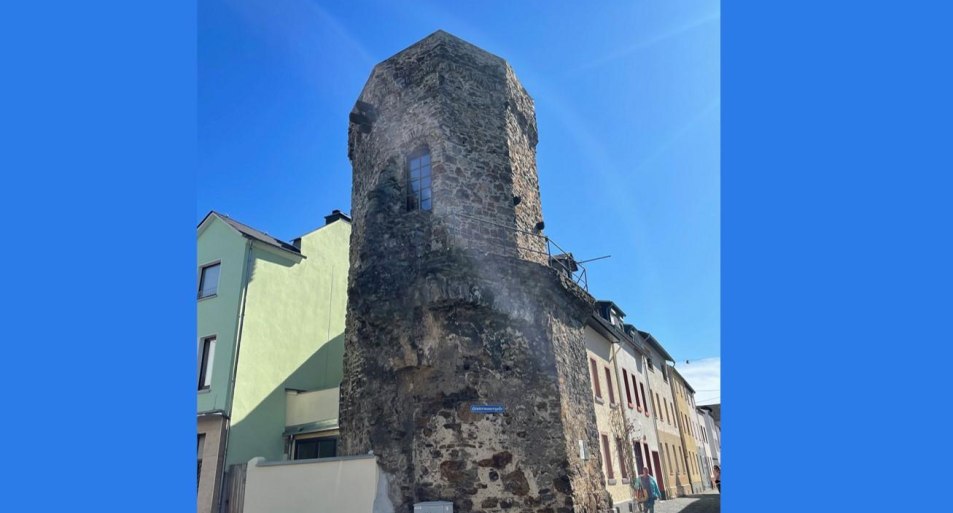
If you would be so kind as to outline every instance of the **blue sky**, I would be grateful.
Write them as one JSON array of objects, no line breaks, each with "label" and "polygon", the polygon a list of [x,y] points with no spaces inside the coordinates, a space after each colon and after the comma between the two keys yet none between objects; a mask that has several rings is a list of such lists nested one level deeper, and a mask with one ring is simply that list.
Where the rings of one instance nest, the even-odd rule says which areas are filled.
[{"label": "blue sky", "polygon": [[[198,160],[196,223],[213,208],[287,241],[318,226],[333,208],[350,211],[350,164],[347,158],[347,116],[374,65],[440,28],[506,59],[535,101],[539,132],[538,167],[547,235],[581,259],[612,255],[587,266],[590,292],[599,299],[613,299],[627,314],[626,320],[655,335],[676,359],[690,382],[694,372],[708,376],[719,366],[720,344],[720,150],[720,8],[717,0],[578,2],[528,1],[431,1],[203,0],[198,3]],[[718,395],[717,389],[696,385],[699,404]],[[685,359],[709,366],[694,368]]]}]

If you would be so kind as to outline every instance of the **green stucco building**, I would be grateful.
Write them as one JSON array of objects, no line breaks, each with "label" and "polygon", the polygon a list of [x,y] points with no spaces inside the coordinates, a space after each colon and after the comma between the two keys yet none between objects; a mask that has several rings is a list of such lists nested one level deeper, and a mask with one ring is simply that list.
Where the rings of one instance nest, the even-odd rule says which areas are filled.
[{"label": "green stucco building", "polygon": [[255,457],[277,460],[294,458],[297,452],[318,450],[308,447],[296,448],[296,439],[311,434],[318,438],[320,429],[336,428],[336,418],[299,425],[292,435],[287,427],[303,417],[300,410],[322,402],[336,402],[337,390],[342,378],[343,340],[346,304],[350,218],[336,210],[325,218],[325,225],[288,243],[213,211],[197,227],[197,271],[198,295],[197,314],[198,512],[218,511],[225,473],[232,465],[245,463]]}]

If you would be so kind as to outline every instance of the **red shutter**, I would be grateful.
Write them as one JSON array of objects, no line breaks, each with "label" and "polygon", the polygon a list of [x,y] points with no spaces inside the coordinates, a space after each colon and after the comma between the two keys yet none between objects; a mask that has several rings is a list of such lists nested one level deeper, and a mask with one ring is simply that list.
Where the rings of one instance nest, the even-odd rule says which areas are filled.
[{"label": "red shutter", "polygon": [[614,404],[615,400],[614,395],[610,369],[608,367],[604,368],[607,380],[607,384],[608,394],[610,400],[610,404]]},{"label": "red shutter", "polygon": [[631,408],[633,404],[630,389],[627,370],[623,369],[623,380],[625,384],[625,388],[628,405]]},{"label": "red shutter", "polygon": [[632,376],[632,385],[635,397],[636,404],[641,412],[642,409],[642,403],[639,394],[638,382],[634,373]]},{"label": "red shutter", "polygon": [[590,359],[592,372],[594,389],[595,389],[595,396],[601,399],[601,390],[598,373],[596,361],[592,358]]}]

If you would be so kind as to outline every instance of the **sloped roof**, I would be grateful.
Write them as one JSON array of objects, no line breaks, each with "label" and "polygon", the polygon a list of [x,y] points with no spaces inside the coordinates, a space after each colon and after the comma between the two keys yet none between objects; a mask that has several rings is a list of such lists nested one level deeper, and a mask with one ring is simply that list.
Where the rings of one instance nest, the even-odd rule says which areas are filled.
[{"label": "sloped roof", "polygon": [[254,228],[238,221],[226,215],[214,211],[210,211],[203,220],[199,223],[199,227],[207,221],[211,215],[219,218],[247,238],[261,242],[279,249],[293,253],[304,258],[299,249],[293,245],[272,236],[267,233]]},{"label": "sloped roof", "polygon": [[709,411],[712,418],[715,422],[720,428],[721,406],[721,402],[713,404],[707,405],[699,405],[697,409],[706,409]]},{"label": "sloped roof", "polygon": [[692,386],[690,384],[687,379],[685,379],[683,375],[673,366],[670,366],[670,368],[678,377],[691,392],[693,394],[697,393],[696,392]]},{"label": "sloped roof", "polygon": [[637,330],[639,334],[643,340],[654,348],[660,355],[668,361],[674,361],[674,359],[655,338],[652,334],[641,330]]},{"label": "sloped roof", "polygon": [[598,306],[603,306],[607,305],[611,308],[616,310],[620,316],[625,317],[626,315],[622,309],[616,304],[610,300],[598,300],[594,303]]}]

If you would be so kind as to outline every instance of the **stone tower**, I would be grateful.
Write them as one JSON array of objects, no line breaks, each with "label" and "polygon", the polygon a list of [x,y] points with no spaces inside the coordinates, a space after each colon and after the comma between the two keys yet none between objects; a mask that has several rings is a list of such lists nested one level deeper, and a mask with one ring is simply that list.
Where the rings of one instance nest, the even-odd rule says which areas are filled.
[{"label": "stone tower", "polygon": [[[592,297],[550,266],[543,230],[535,152],[537,137],[534,104],[505,61],[440,30],[376,66],[350,116],[349,153],[353,168],[352,218],[344,380],[341,387],[340,446],[342,455],[374,453],[387,479],[387,495],[396,512],[409,513],[417,501],[452,500],[456,512],[507,510],[546,513],[595,512],[607,509],[583,335],[584,321],[592,313]],[[503,406],[500,413],[485,413],[486,405]]]}]

